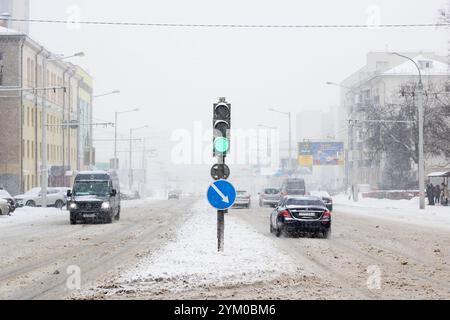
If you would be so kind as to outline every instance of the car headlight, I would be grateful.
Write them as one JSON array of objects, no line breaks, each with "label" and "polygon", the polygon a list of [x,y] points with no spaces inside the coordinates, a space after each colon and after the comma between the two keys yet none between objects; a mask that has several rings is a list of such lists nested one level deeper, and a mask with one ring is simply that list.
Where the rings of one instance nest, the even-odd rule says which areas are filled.
[{"label": "car headlight", "polygon": [[76,203],[72,202],[72,204],[71,202],[69,206],[70,208],[71,209],[77,209],[77,207]]},{"label": "car headlight", "polygon": [[101,206],[102,209],[109,209],[110,207],[110,203],[108,202],[103,202]]}]

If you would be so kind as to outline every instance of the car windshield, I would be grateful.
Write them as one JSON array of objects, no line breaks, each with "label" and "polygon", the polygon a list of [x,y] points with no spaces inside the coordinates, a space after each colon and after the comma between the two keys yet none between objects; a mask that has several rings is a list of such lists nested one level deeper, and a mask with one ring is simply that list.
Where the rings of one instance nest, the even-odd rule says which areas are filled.
[{"label": "car windshield", "polygon": [[265,194],[277,194],[279,193],[279,189],[273,188],[266,188],[264,191]]},{"label": "car windshield", "polygon": [[108,181],[77,181],[74,186],[73,190],[73,194],[76,196],[93,195],[100,196],[104,196],[108,195],[109,191],[109,187]]},{"label": "car windshield", "polygon": [[317,199],[288,199],[286,205],[290,205],[307,206],[322,206],[324,205],[322,201]]}]

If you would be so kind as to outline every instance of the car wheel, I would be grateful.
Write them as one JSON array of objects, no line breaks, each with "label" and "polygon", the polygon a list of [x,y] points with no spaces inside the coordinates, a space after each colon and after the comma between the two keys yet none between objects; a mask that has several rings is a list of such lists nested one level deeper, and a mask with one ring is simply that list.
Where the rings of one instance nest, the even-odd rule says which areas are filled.
[{"label": "car wheel", "polygon": [[31,207],[36,207],[36,205],[34,201],[30,200],[26,202],[26,206]]},{"label": "car wheel", "polygon": [[331,235],[331,229],[327,229],[327,230],[322,232],[323,238],[326,239],[330,239]]},{"label": "car wheel", "polygon": [[64,204],[62,200],[57,200],[55,203],[55,207],[61,210],[63,208]]},{"label": "car wheel", "polygon": [[274,233],[274,229],[271,222],[270,223],[270,233],[273,234]]},{"label": "car wheel", "polygon": [[282,228],[279,226],[277,226],[277,230],[276,228],[275,233],[276,237],[280,237],[282,234]]}]

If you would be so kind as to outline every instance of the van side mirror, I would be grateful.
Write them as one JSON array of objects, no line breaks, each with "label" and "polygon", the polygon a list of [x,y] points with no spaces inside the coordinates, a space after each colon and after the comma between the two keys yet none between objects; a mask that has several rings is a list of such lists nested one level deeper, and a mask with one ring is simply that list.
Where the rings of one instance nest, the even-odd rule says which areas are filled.
[{"label": "van side mirror", "polygon": [[67,190],[67,197],[71,197],[72,195],[72,194],[71,190]]},{"label": "van side mirror", "polygon": [[115,197],[117,194],[117,190],[116,189],[112,189],[110,195],[110,196]]}]

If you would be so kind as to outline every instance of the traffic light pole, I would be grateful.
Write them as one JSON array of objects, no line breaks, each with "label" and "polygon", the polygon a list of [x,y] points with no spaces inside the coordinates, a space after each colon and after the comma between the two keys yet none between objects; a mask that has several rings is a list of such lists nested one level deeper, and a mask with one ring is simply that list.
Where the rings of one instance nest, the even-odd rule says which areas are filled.
[{"label": "traffic light pole", "polygon": [[[218,252],[223,252],[224,250],[224,238],[225,218],[225,214],[228,213],[228,210],[218,210],[217,213],[217,230],[218,248]],[[218,164],[220,165],[224,165],[226,156],[223,154],[218,157]]]}]

